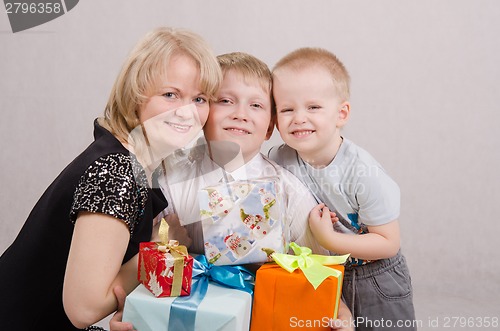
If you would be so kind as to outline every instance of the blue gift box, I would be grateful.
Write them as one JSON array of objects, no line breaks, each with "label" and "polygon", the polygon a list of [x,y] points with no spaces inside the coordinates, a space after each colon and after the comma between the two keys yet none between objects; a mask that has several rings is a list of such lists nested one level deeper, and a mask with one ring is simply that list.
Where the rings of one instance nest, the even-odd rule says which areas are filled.
[{"label": "blue gift box", "polygon": [[[205,297],[199,306],[197,311],[195,323],[195,330],[206,331],[224,331],[249,330],[250,319],[251,315],[252,296],[246,292],[229,288],[210,282],[209,283],[207,293]],[[136,330],[141,331],[149,331],[168,330],[170,315],[170,310],[172,303],[176,298],[172,297],[157,298],[151,293],[141,284],[131,293],[127,296],[124,310],[123,321],[128,322],[132,322]]]}]

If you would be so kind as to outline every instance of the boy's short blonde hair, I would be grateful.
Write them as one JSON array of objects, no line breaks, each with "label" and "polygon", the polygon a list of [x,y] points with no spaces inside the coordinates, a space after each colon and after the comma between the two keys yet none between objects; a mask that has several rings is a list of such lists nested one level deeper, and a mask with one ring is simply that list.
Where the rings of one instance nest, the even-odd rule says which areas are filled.
[{"label": "boy's short blonde hair", "polygon": [[197,63],[200,70],[200,90],[210,99],[214,99],[222,81],[222,74],[217,59],[206,42],[198,35],[186,30],[163,27],[154,30],[147,34],[135,47],[124,64],[113,86],[104,114],[104,118],[100,123],[122,141],[127,141],[129,133],[140,124],[137,112],[142,105],[160,88],[160,81],[166,73],[166,69],[172,56],[181,54],[189,56]]},{"label": "boy's short blonde hair", "polygon": [[217,56],[223,75],[230,71],[234,71],[242,75],[244,80],[255,79],[261,84],[262,89],[268,93],[271,101],[271,113],[274,119],[275,113],[275,109],[274,100],[272,94],[272,74],[267,64],[255,57],[249,54],[242,52],[234,52]]},{"label": "boy's short blonde hair", "polygon": [[342,102],[348,101],[350,97],[350,77],[347,70],[343,64],[333,53],[321,48],[300,48],[283,57],[274,67],[273,72],[274,73],[283,68],[288,68],[298,70],[309,67],[319,66],[329,71],[333,80],[336,91]]}]

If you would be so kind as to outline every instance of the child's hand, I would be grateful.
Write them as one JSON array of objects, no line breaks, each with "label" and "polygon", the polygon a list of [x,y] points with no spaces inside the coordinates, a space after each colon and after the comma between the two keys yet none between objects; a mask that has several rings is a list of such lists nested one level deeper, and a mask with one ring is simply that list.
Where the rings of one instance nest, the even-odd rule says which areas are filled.
[{"label": "child's hand", "polygon": [[132,324],[127,322],[122,322],[123,312],[125,302],[126,294],[123,288],[117,285],[113,290],[114,293],[118,302],[118,307],[116,312],[111,319],[109,323],[110,331],[135,331]]},{"label": "child's hand", "polygon": [[321,203],[311,210],[309,219],[309,223],[311,226],[311,221],[315,222],[319,222],[320,219],[325,220],[326,224],[329,218],[331,224],[333,224],[339,221],[339,219],[336,214],[336,213],[329,210],[324,203]]},{"label": "child's hand", "polygon": [[330,215],[331,223],[333,224],[339,221],[339,219],[336,214],[335,212],[330,211]]},{"label": "child's hand", "polygon": [[354,331],[354,328],[351,326],[350,325],[348,321],[337,319],[334,319],[330,320],[330,326],[332,331],[334,330],[337,331]]},{"label": "child's hand", "polygon": [[353,326],[351,324],[349,320],[343,320],[339,318],[340,319],[331,319],[330,322],[330,326],[332,331],[353,331],[355,330]]},{"label": "child's hand", "polygon": [[330,211],[326,205],[322,203],[312,209],[310,213],[309,220],[309,224],[312,232],[316,239],[323,247],[327,248],[330,241],[335,232],[332,224],[339,220],[335,213]]},{"label": "child's hand", "polygon": [[330,324],[331,330],[344,331],[354,331],[354,326],[352,313],[342,300],[340,302],[337,319],[332,319],[330,320]]}]

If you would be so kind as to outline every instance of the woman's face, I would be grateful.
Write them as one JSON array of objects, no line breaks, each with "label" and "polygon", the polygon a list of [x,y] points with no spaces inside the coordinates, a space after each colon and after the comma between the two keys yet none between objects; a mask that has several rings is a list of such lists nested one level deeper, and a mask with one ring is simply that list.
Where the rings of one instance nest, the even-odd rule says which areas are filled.
[{"label": "woman's face", "polygon": [[209,110],[208,98],[200,89],[200,71],[198,65],[191,57],[179,53],[171,58],[166,69],[166,75],[160,81],[162,86],[157,86],[156,92],[140,107],[138,116],[146,132],[149,143],[155,159],[164,158],[177,149],[183,147],[194,139],[201,130],[207,119]]}]

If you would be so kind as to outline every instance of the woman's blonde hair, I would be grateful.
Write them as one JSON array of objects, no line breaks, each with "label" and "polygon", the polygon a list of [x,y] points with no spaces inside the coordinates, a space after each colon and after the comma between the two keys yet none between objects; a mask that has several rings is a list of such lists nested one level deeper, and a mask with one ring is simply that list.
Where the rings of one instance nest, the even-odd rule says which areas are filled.
[{"label": "woman's blonde hair", "polygon": [[198,35],[187,30],[162,27],[154,30],[147,34],[135,47],[124,64],[113,86],[104,114],[104,119],[99,122],[121,141],[127,141],[129,133],[136,127],[140,125],[137,112],[140,106],[146,102],[151,95],[157,91],[159,81],[165,73],[169,62],[173,55],[181,54],[189,56],[197,63],[200,70],[200,90],[210,99],[214,99],[222,80],[222,74],[218,62],[207,43]]},{"label": "woman's blonde hair", "polygon": [[340,60],[332,53],[325,49],[319,48],[299,48],[280,59],[273,69],[273,73],[274,73],[283,68],[288,68],[298,70],[309,67],[319,66],[329,71],[336,89],[335,91],[342,100],[342,102],[350,100],[350,77],[348,71]]}]

